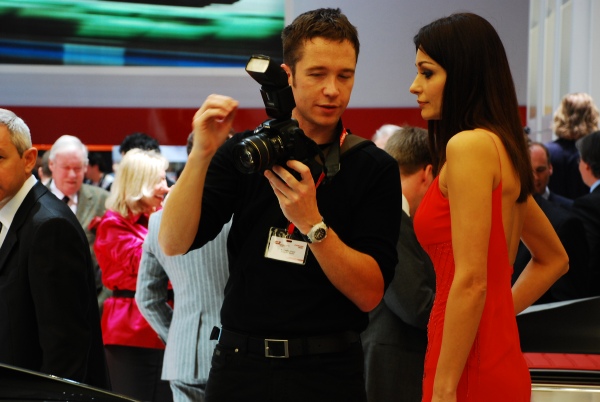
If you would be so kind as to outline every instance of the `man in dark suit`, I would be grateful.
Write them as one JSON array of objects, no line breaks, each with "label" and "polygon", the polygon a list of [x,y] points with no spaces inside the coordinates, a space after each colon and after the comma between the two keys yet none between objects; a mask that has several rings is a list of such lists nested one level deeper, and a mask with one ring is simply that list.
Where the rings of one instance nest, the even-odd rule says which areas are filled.
[{"label": "man in dark suit", "polygon": [[427,131],[419,128],[405,127],[392,134],[386,142],[385,150],[399,162],[403,208],[400,230],[400,236],[397,244],[398,260],[394,278],[385,293],[382,301],[369,315],[370,322],[367,328],[361,335],[365,357],[365,378],[367,394],[369,402],[395,401],[400,402],[420,402],[422,397],[423,366],[427,344],[427,336],[426,329],[435,293],[435,273],[430,259],[418,242],[412,224],[412,219],[422,198],[433,180],[431,155],[429,151]]},{"label": "man in dark suit", "polygon": [[581,176],[586,185],[590,186],[590,193],[576,199],[573,205],[573,211],[583,222],[588,243],[590,250],[590,256],[589,265],[592,277],[591,282],[593,295],[600,295],[600,130],[579,139],[576,144],[580,154],[580,159],[579,168]]},{"label": "man in dark suit", "polygon": [[109,383],[104,356],[91,260],[87,239],[78,221],[67,205],[58,199],[32,175],[38,152],[32,146],[29,130],[25,123],[11,111],[0,108],[0,223],[0,362],[108,389]]},{"label": "man in dark suit", "polygon": [[[553,171],[548,150],[544,144],[537,142],[529,142],[530,155],[534,178],[534,198],[552,225],[569,257],[569,271],[564,275],[541,297],[537,300],[535,304],[547,303],[587,297],[590,291],[590,273],[588,265],[589,253],[582,222],[570,211],[574,201],[549,191],[548,184]],[[512,283],[514,283],[531,259],[531,255],[524,243],[520,242],[513,268]]]},{"label": "man in dark suit", "polygon": [[544,144],[537,142],[531,142],[529,145],[530,155],[534,178],[534,193],[553,203],[569,209],[573,205],[573,200],[570,199],[550,191],[548,185],[553,172],[553,168],[550,162],[550,156],[548,148]]},{"label": "man in dark suit", "polygon": [[[569,259],[569,271],[555,282],[546,293],[537,300],[535,304],[548,303],[583,298],[590,295],[590,286],[591,272],[589,266],[589,257],[590,253],[586,239],[583,222],[574,213],[558,204],[553,203],[539,195],[535,193],[534,198],[551,223],[568,255]],[[531,255],[525,245],[520,242],[514,264],[512,279],[513,284],[531,259]]]}]

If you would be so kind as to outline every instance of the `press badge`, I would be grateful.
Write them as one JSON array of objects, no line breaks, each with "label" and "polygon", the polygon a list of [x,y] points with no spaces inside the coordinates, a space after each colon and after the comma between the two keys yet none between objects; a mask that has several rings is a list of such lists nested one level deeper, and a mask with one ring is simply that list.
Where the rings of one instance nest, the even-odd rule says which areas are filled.
[{"label": "press badge", "polygon": [[303,265],[305,264],[308,253],[308,243],[303,241],[295,240],[291,239],[285,229],[270,227],[268,242],[265,252],[265,257],[272,259]]}]

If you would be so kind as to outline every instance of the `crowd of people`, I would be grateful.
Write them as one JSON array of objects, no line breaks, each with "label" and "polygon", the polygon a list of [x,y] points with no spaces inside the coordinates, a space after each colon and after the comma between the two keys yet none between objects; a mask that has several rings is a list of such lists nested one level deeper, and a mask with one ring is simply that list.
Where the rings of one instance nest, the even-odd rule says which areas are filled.
[{"label": "crowd of people", "polygon": [[114,171],[76,137],[63,134],[39,160],[27,123],[6,108],[0,111],[0,363],[58,376],[145,401],[407,401],[530,401],[531,380],[519,343],[516,315],[532,304],[600,296],[600,138],[598,110],[589,94],[567,94],[554,114],[555,141],[543,143],[529,139],[520,120],[515,89],[503,45],[491,23],[476,14],[460,13],[431,22],[414,35],[416,76],[409,89],[415,96],[428,129],[384,123],[369,142],[351,133],[341,122],[352,92],[360,46],[357,30],[339,9],[318,9],[301,14],[282,31],[284,70],[297,103],[291,114],[305,135],[312,156],[300,161],[289,157],[250,175],[240,170],[233,150],[253,139],[254,129],[231,135],[239,102],[225,95],[210,95],[196,112],[188,140],[188,160],[176,183],[167,181],[168,163],[155,139],[141,132],[126,137],[120,147],[122,159]]}]

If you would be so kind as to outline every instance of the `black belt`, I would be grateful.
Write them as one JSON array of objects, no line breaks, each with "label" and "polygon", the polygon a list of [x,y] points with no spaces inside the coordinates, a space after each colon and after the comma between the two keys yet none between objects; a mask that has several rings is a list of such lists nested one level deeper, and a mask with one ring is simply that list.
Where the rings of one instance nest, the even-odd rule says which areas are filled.
[{"label": "black belt", "polygon": [[[135,298],[135,293],[137,292],[130,290],[124,290],[114,289],[112,295],[113,297],[128,298]],[[174,299],[174,294],[172,289],[168,289],[167,300],[169,301],[173,301]]]},{"label": "black belt", "polygon": [[275,339],[254,337],[233,332],[222,328],[214,327],[210,339],[218,339],[220,345],[230,348],[234,348],[236,351],[245,352],[270,358],[287,358],[299,356],[342,352],[347,350],[354,344],[361,341],[359,333],[352,331],[348,331],[320,336],[289,339]]}]

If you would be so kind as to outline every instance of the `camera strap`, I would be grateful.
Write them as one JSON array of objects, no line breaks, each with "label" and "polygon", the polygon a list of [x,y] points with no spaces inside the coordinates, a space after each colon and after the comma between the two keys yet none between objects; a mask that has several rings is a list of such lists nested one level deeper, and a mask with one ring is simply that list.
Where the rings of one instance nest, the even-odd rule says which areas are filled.
[{"label": "camera strap", "polygon": [[324,172],[326,175],[327,181],[331,180],[340,170],[340,152],[348,134],[347,128],[343,128],[339,138],[339,142],[335,141],[332,144],[329,149],[324,162]]},{"label": "camera strap", "polygon": [[351,149],[367,140],[366,139],[356,135],[349,135],[351,132],[344,127],[340,135],[339,144],[337,141],[332,144],[325,160],[325,167],[324,171],[326,174],[326,182],[332,180],[335,175],[340,171],[341,167],[340,159],[342,155]]},{"label": "camera strap", "polygon": [[321,146],[315,144],[320,161],[320,162],[310,160],[308,165],[315,180],[316,187],[324,181],[327,182],[331,180],[340,170],[340,161],[341,149],[349,133],[343,126],[339,138],[339,142],[335,141],[326,148],[326,155]]}]

